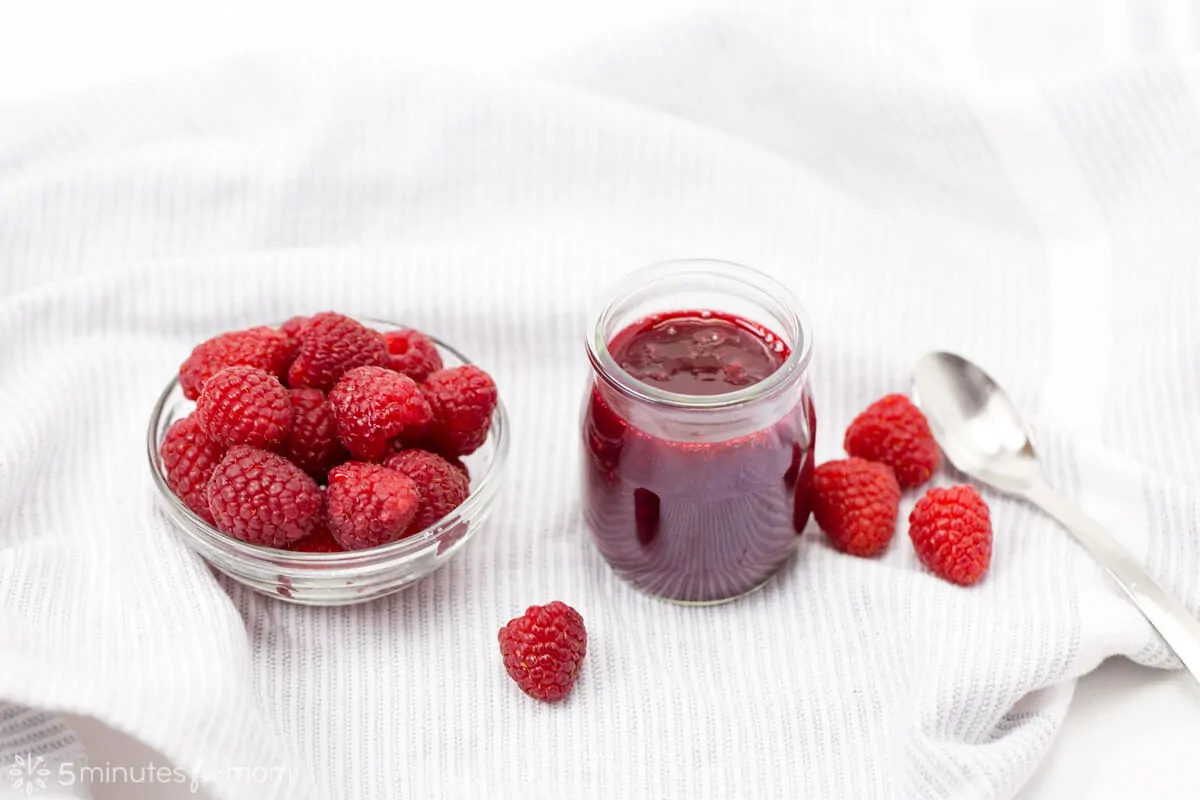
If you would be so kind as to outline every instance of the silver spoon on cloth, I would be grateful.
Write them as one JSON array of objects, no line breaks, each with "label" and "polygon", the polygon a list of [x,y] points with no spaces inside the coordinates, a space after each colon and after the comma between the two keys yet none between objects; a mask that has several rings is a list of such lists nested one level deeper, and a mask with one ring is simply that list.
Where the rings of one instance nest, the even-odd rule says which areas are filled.
[{"label": "silver spoon on cloth", "polygon": [[932,352],[921,358],[914,371],[914,399],[928,419],[932,432],[949,461],[963,473],[997,490],[1023,498],[1056,519],[1124,591],[1192,675],[1200,683],[1200,624],[1179,600],[1167,592],[1109,532],[1045,482],[1032,441],[1030,430],[1000,386],[986,373],[971,362],[950,352]]}]

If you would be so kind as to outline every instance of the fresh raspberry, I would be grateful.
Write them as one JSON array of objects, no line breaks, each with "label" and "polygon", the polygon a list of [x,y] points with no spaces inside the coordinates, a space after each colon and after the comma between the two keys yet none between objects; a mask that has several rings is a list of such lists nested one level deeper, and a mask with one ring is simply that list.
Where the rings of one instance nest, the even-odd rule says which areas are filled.
[{"label": "fresh raspberry", "polygon": [[303,538],[288,544],[285,549],[296,552],[327,553],[343,552],[343,548],[324,525],[319,525],[314,532]]},{"label": "fresh raspberry", "polygon": [[383,335],[346,316],[332,312],[325,312],[313,316],[303,330],[297,355],[288,373],[289,385],[294,388],[307,387],[329,391],[347,371],[360,366],[385,366],[387,357],[387,349]]},{"label": "fresh raspberry", "polygon": [[[427,443],[429,430],[432,419],[432,409],[429,418],[425,423],[407,426],[400,436],[393,439],[391,443],[391,452],[400,452],[407,449],[432,449]],[[422,395],[428,404],[428,397],[422,390]]]},{"label": "fresh raspberry", "polygon": [[909,517],[909,534],[920,561],[935,574],[950,582],[965,586],[972,585],[981,579],[989,567],[992,548],[992,530],[988,505],[973,487],[964,484],[947,488],[932,488],[917,502]]},{"label": "fresh raspberry", "polygon": [[465,501],[470,492],[469,481],[462,471],[438,455],[420,449],[408,449],[391,455],[383,462],[383,466],[406,475],[414,481],[421,495],[421,502],[416,516],[408,529],[408,535],[422,531],[442,519]]},{"label": "fresh raspberry", "polygon": [[329,394],[328,401],[334,417],[341,442],[354,457],[363,461],[378,462],[388,453],[389,442],[410,427],[423,425],[430,420],[430,408],[416,383],[409,377],[378,367],[357,367],[346,373]]},{"label": "fresh raspberry", "polygon": [[419,507],[420,495],[411,478],[378,465],[348,462],[330,470],[326,501],[327,522],[332,535],[345,550],[358,550],[386,544],[403,538]]},{"label": "fresh raspberry", "polygon": [[166,482],[171,491],[195,513],[211,525],[215,522],[209,508],[207,493],[207,484],[215,468],[225,454],[225,447],[212,440],[202,431],[195,414],[176,420],[165,434],[160,450]]},{"label": "fresh raspberry", "polygon": [[479,448],[486,440],[498,398],[496,385],[488,374],[474,365],[444,369],[429,376],[422,388],[432,411],[432,418],[423,441],[432,449],[445,457],[456,457],[470,454]]},{"label": "fresh raspberry", "polygon": [[321,521],[322,509],[322,495],[320,487],[302,470],[278,454],[243,445],[231,447],[214,472],[207,486],[209,503],[217,528],[235,538],[257,545],[279,547],[303,538],[316,530]]},{"label": "fresh raspberry", "polygon": [[445,460],[456,469],[460,471],[469,484],[470,482],[470,471],[466,464],[459,458],[455,457],[456,458],[446,458]]},{"label": "fresh raspberry", "polygon": [[285,376],[296,353],[297,342],[281,332],[267,327],[257,327],[251,329],[221,334],[196,346],[180,368],[179,381],[185,397],[192,400],[197,399],[207,379],[226,367],[235,366],[250,366],[259,368],[281,379]]},{"label": "fresh raspberry", "polygon": [[887,466],[857,458],[826,462],[815,469],[813,476],[812,511],[817,523],[838,549],[856,556],[869,557],[882,552],[894,536],[901,494],[899,486],[892,472]]},{"label": "fresh raspberry", "polygon": [[433,373],[443,369],[443,360],[433,340],[424,334],[413,329],[401,329],[385,333],[385,338],[389,355],[387,364],[388,368],[407,375],[419,383],[424,381]]},{"label": "fresh raspberry", "polygon": [[280,331],[298,344],[307,330],[312,318],[308,316],[295,316],[284,322],[280,327]]},{"label": "fresh raspberry", "polygon": [[[421,444],[428,429],[428,424],[407,429],[400,437],[392,440],[390,453],[398,453],[413,449],[424,449]],[[470,482],[470,470],[466,463],[459,457],[453,457],[439,456],[460,472]]]},{"label": "fresh raspberry", "polygon": [[289,390],[292,413],[291,431],[281,452],[319,482],[324,482],[328,470],[346,460],[348,456],[337,437],[336,425],[331,408],[323,392],[316,389],[303,388]]},{"label": "fresh raspberry", "polygon": [[288,392],[275,377],[256,367],[237,366],[224,369],[212,376],[206,383],[197,402],[196,414],[202,428],[209,437],[227,446],[242,444],[262,448],[273,449],[285,441],[291,428],[292,410]]},{"label": "fresh raspberry", "polygon": [[536,699],[551,702],[559,700],[569,694],[578,676],[587,647],[587,634],[582,617],[576,610],[560,601],[555,601],[543,606],[530,606],[524,615],[509,621],[499,632],[498,637],[505,668],[509,675],[526,694]]},{"label": "fresh raspberry", "polygon": [[928,481],[941,462],[941,455],[924,414],[903,395],[888,395],[873,403],[852,422],[845,434],[844,447],[848,455],[886,464],[892,468],[901,487],[910,488],[921,485]]}]

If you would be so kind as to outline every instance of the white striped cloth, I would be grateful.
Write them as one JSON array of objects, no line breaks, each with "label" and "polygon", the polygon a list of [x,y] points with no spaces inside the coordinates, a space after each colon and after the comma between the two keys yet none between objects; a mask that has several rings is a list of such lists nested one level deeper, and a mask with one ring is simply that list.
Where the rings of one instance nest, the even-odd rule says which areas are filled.
[{"label": "white striped cloth", "polygon": [[[612,575],[589,541],[579,514],[577,415],[587,370],[581,341],[594,303],[619,273],[665,257],[720,256],[769,270],[804,299],[814,322],[819,461],[839,456],[841,430],[870,399],[905,388],[915,358],[933,347],[959,350],[988,367],[1035,422],[1051,480],[1112,529],[1194,610],[1200,603],[1200,451],[1200,265],[1200,74],[1181,60],[1148,58],[1014,82],[985,69],[961,70],[870,25],[717,15],[525,76],[457,76],[395,66],[245,62],[185,80],[0,108],[0,798],[41,780],[47,791],[82,797],[107,774],[79,775],[87,757],[56,712],[94,716],[156,749],[218,800],[399,797],[646,797],[997,798],[1014,796],[1052,744],[1079,676],[1116,653],[1159,667],[1172,661],[1142,620],[1063,533],[1028,508],[989,493],[997,533],[991,573],[968,591],[928,576],[903,534],[875,561],[837,554],[811,529],[794,560],[763,592],[721,608],[680,608],[637,594]],[[407,593],[364,606],[327,610],[292,607],[214,576],[157,515],[142,442],[152,400],[194,342],[220,331],[328,308],[405,321],[456,344],[496,375],[516,432],[505,489],[492,522],[451,565]],[[590,628],[590,654],[573,696],[554,708],[526,700],[503,673],[494,631],[529,604],[554,599],[577,606]],[[21,773],[32,754],[46,772]]]}]

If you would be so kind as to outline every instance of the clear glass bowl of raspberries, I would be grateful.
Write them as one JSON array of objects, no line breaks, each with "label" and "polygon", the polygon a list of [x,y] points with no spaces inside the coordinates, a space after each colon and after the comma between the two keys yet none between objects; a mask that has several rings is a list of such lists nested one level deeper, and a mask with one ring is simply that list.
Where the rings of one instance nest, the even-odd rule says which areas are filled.
[{"label": "clear glass bowl of raspberries", "polygon": [[491,378],[450,345],[397,324],[328,312],[290,320],[278,327],[265,326],[223,334],[198,345],[157,400],[147,434],[148,457],[164,516],[192,550],[225,575],[255,590],[298,604],[329,606],[364,602],[405,589],[449,561],[484,524],[498,495],[508,448],[508,420]]}]

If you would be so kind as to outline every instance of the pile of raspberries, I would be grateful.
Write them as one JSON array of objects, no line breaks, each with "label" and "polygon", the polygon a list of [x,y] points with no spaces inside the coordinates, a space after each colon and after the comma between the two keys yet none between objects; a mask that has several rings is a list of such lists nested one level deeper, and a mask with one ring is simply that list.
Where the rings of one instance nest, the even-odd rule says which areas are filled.
[{"label": "pile of raspberries", "polygon": [[381,546],[420,532],[458,507],[469,496],[469,473],[460,459],[478,449],[486,440],[498,397],[492,377],[474,365],[446,368],[432,339],[408,328],[382,334],[343,314],[329,312],[291,319],[278,329],[265,326],[221,334],[198,345],[180,368],[179,381],[185,397],[196,401],[195,411],[171,425],[160,447],[165,478],[172,492],[196,514],[229,536],[256,545],[310,552],[335,552]]},{"label": "pile of raspberries", "polygon": [[[893,394],[874,402],[854,420],[845,433],[844,448],[850,458],[824,463],[813,472],[812,512],[819,526],[839,550],[864,558],[882,554],[894,536],[902,491],[926,484],[941,464],[941,453],[922,412],[903,395]],[[988,505],[973,487],[961,485],[947,488],[931,488],[918,500],[909,517],[909,535],[919,560],[937,576],[964,587],[979,582],[989,567],[992,549],[992,530]]]}]

